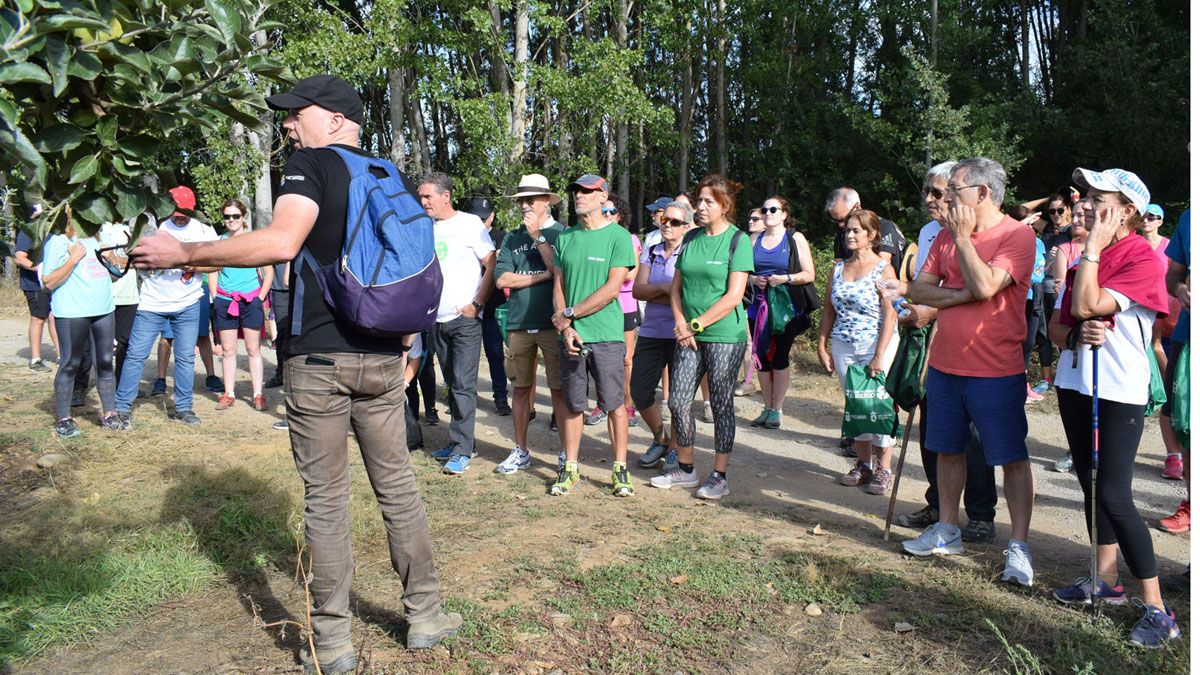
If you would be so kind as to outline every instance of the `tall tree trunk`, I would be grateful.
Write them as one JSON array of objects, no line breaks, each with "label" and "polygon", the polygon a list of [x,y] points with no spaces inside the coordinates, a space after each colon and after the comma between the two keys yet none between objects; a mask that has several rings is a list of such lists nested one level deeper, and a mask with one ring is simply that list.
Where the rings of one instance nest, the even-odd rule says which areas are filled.
[{"label": "tall tree trunk", "polygon": [[[617,122],[615,134],[615,149],[618,165],[616,173],[617,177],[617,191],[628,200],[630,184],[630,170],[628,146],[629,125],[627,120],[623,119]],[[632,0],[617,0],[613,25],[614,38],[619,49],[624,49],[629,46],[628,33],[628,23],[632,7]]]},{"label": "tall tree trunk", "polygon": [[273,203],[271,165],[273,134],[273,116],[268,111],[260,119],[260,124],[257,128],[248,130],[248,139],[252,147],[258,151],[260,159],[258,170],[254,183],[253,202],[254,224],[258,227],[264,227],[270,223],[273,215]]},{"label": "tall tree trunk", "polygon": [[716,32],[716,48],[714,74],[716,80],[710,83],[715,104],[710,128],[713,132],[715,151],[717,162],[717,172],[724,176],[728,174],[727,104],[726,77],[726,54],[728,42],[725,36],[725,20],[726,0],[716,0],[716,11],[713,26]]},{"label": "tall tree trunk", "polygon": [[[685,53],[684,58],[680,60],[684,63],[683,80],[681,91],[682,100],[679,108],[680,114],[678,129],[679,135],[676,163],[678,168],[677,189],[679,193],[687,191],[690,177],[689,165],[693,115],[699,86],[698,82],[702,64],[700,55],[693,56],[689,53]],[[689,24],[687,32],[692,32]]]},{"label": "tall tree trunk", "polygon": [[[423,110],[418,90],[414,86],[404,91],[405,102],[408,113],[410,131],[414,148],[414,161],[419,160],[419,167],[420,173],[425,174],[432,171],[432,163]],[[415,72],[411,69],[406,69],[407,74],[406,81],[416,84]]]},{"label": "tall tree trunk", "polygon": [[859,0],[855,0],[851,13],[851,22],[848,36],[849,42],[845,88],[844,95],[847,101],[852,100],[856,75],[857,60],[861,29],[861,19],[864,13],[859,5]]},{"label": "tall tree trunk", "polygon": [[505,33],[502,14],[499,6],[495,0],[489,0],[488,7],[492,20],[493,35],[489,42],[490,54],[490,75],[493,91],[502,93],[507,97],[511,95],[508,73],[506,72],[504,46],[503,37]]},{"label": "tall tree trunk", "polygon": [[[615,122],[611,116],[606,116],[603,125],[606,152],[605,157],[605,176],[611,187],[615,174],[615,166],[617,151],[616,145]],[[627,198],[627,192],[621,195]]]},{"label": "tall tree trunk", "polygon": [[510,136],[512,141],[511,160],[518,164],[524,156],[526,147],[525,136],[528,123],[526,98],[528,70],[530,29],[528,0],[516,0],[513,79]]},{"label": "tall tree trunk", "polygon": [[405,113],[404,107],[405,89],[406,91],[404,69],[400,67],[395,67],[388,70],[389,110],[389,120],[392,134],[389,157],[401,172],[406,171],[404,123]]},{"label": "tall tree trunk", "polygon": [[[558,171],[559,175],[566,175],[569,169],[569,164],[574,153],[570,112],[559,107],[557,122],[560,134],[559,138]],[[568,61],[566,45],[567,37],[565,33],[554,39],[554,57],[556,68],[561,72],[566,72],[568,68]]]}]

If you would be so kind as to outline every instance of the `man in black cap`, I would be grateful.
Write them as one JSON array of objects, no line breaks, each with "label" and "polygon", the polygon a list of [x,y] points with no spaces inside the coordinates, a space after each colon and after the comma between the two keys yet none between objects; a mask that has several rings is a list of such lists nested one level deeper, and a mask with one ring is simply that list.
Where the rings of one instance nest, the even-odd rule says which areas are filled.
[{"label": "man in black cap", "polygon": [[[130,254],[139,268],[162,269],[178,267],[258,267],[292,259],[291,315],[301,314],[303,331],[289,337],[285,394],[293,455],[305,488],[305,531],[312,564],[311,622],[317,658],[324,673],[355,672],[358,660],[351,639],[349,592],[354,565],[351,551],[347,431],[353,426],[366,469],[382,510],[393,567],[402,577],[408,648],[429,648],[461,629],[461,615],[443,612],[425,512],[404,441],[404,413],[398,402],[403,394],[404,351],[412,339],[377,338],[359,332],[336,316],[326,304],[311,265],[297,272],[295,258],[304,246],[321,266],[335,263],[345,234],[350,173],[330,145],[357,152],[363,105],[356,92],[342,79],[324,74],[299,81],[291,91],[267,98],[268,106],[289,112],[283,126],[297,151],[288,159],[270,227],[220,241],[184,243],[172,237],[145,237]],[[305,672],[314,672],[313,655],[304,650]],[[417,192],[405,176],[407,189]]]},{"label": "man in black cap", "polygon": [[[484,307],[482,317],[483,344],[492,383],[493,399],[498,416],[507,416],[513,413],[508,401],[508,390],[504,362],[504,339],[495,311],[506,303],[507,296],[499,290],[495,290],[489,295]],[[470,197],[461,210],[479,217],[487,230],[497,251],[507,233],[503,230],[494,226],[495,213],[492,201],[485,197]]]}]

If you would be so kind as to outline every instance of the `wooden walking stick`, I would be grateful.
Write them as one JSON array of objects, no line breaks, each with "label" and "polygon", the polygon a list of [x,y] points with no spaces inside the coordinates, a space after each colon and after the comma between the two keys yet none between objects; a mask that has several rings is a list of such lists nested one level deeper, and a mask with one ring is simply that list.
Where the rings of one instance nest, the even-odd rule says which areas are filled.
[{"label": "wooden walking stick", "polygon": [[883,539],[888,542],[893,518],[899,483],[901,478],[904,462],[916,408],[909,410],[903,434],[900,453],[897,462],[885,523]]}]

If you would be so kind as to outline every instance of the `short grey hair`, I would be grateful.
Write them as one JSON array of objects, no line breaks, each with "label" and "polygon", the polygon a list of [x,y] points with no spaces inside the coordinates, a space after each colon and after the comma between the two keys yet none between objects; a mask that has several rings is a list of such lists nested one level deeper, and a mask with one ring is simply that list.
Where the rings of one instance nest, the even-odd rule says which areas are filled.
[{"label": "short grey hair", "polygon": [[944,182],[949,182],[950,178],[957,163],[955,160],[950,160],[938,164],[929,169],[925,177],[923,186],[927,187],[935,180],[940,180]]},{"label": "short grey hair", "polygon": [[828,210],[840,201],[840,202],[852,205],[855,204],[862,204],[857,191],[849,187],[839,187],[832,191],[827,198],[825,204],[825,209]]},{"label": "short grey hair", "polygon": [[1005,169],[997,162],[985,157],[973,157],[956,162],[952,170],[952,174],[965,171],[964,180],[970,185],[984,185],[988,187],[992,202],[998,206],[1002,204],[1005,195],[1007,176]]},{"label": "short grey hair", "polygon": [[664,215],[667,208],[668,209],[674,208],[682,211],[684,215],[683,220],[690,224],[694,223],[694,212],[691,206],[687,203],[681,200],[676,200],[671,202],[664,207]]},{"label": "short grey hair", "polygon": [[419,182],[418,186],[429,184],[434,186],[439,192],[452,193],[453,186],[451,177],[445,173],[439,172],[432,172],[422,177]]}]

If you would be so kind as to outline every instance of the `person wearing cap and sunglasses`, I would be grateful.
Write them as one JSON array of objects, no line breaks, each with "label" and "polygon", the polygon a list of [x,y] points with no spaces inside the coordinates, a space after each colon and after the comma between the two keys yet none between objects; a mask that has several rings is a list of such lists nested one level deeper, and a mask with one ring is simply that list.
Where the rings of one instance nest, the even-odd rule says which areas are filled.
[{"label": "person wearing cap and sunglasses", "polygon": [[[286,163],[270,226],[240,236],[218,241],[186,243],[167,237],[144,238],[131,253],[138,268],[172,268],[184,265],[256,267],[291,259],[292,315],[301,314],[304,331],[289,337],[285,396],[293,455],[305,490],[305,535],[312,561],[311,626],[316,654],[302,650],[305,672],[316,672],[316,660],[324,673],[355,673],[358,663],[351,633],[350,587],[354,569],[350,531],[350,487],[346,432],[353,427],[366,470],[382,511],[392,565],[402,584],[408,648],[429,648],[461,630],[462,616],[443,611],[426,514],[405,444],[404,414],[399,404],[404,390],[404,351],[413,338],[380,338],[360,332],[328,308],[311,264],[298,271],[295,261],[303,247],[319,266],[335,264],[345,235],[350,173],[331,145],[365,155],[358,146],[363,115],[362,100],[349,84],[334,75],[319,75],[300,80],[290,91],[266,98],[271,109],[288,111],[282,127],[296,150]],[[401,173],[407,189],[415,195],[415,186]]]},{"label": "person wearing cap and sunglasses", "polygon": [[630,269],[636,266],[630,232],[601,212],[609,196],[609,186],[605,178],[586,173],[567,187],[573,195],[579,223],[560,234],[555,247],[553,300],[555,311],[550,319],[560,335],[560,370],[566,411],[559,421],[565,454],[563,465],[550,491],[551,495],[567,495],[579,480],[578,459],[583,427],[583,413],[587,408],[588,376],[595,380],[599,407],[607,413],[610,442],[614,455],[612,474],[612,493],[617,496],[630,496],[633,491],[627,468],[628,416],[611,414],[623,406],[625,398],[625,370],[624,317],[617,297]]},{"label": "person wearing cap and sunglasses", "polygon": [[[521,213],[521,226],[508,233],[499,245],[494,275],[496,288],[509,293],[506,318],[507,343],[505,370],[513,385],[513,407],[514,447],[506,459],[496,467],[495,472],[510,475],[531,465],[528,430],[532,415],[538,356],[540,350],[553,409],[552,420],[561,420],[566,415],[561,383],[559,343],[551,318],[554,313],[553,286],[554,247],[564,228],[553,217],[550,209],[562,200],[550,187],[547,178],[540,174],[523,175],[515,191],[507,197],[516,201]],[[565,463],[565,455],[560,450],[560,460]]]},{"label": "person wearing cap and sunglasses", "polygon": [[[1149,243],[1137,235],[1151,195],[1137,175],[1117,168],[1099,172],[1078,168],[1074,173],[1075,182],[1088,190],[1081,202],[1087,235],[1077,262],[1073,264],[1050,320],[1051,339],[1064,351],[1055,377],[1060,414],[1083,496],[1083,510],[1089,534],[1095,530],[1099,580],[1085,577],[1054,592],[1055,599],[1067,604],[1125,603],[1125,590],[1118,577],[1118,548],[1141,588],[1143,616],[1132,628],[1131,639],[1135,645],[1157,648],[1180,636],[1180,630],[1160,593],[1154,550],[1148,527],[1136,508],[1132,494],[1132,479],[1142,432],[1153,366],[1146,357],[1153,321],[1167,315],[1168,305],[1162,267]],[[1094,443],[1098,441],[1103,457],[1093,472],[1092,457]],[[1099,429],[1093,428],[1093,399],[1099,398]]]},{"label": "person wearing cap and sunglasses", "polygon": [[662,233],[660,228],[662,220],[665,216],[665,208],[673,202],[672,198],[664,196],[643,207],[650,213],[650,219],[646,226],[647,231],[643,243],[645,250],[662,242]]}]

